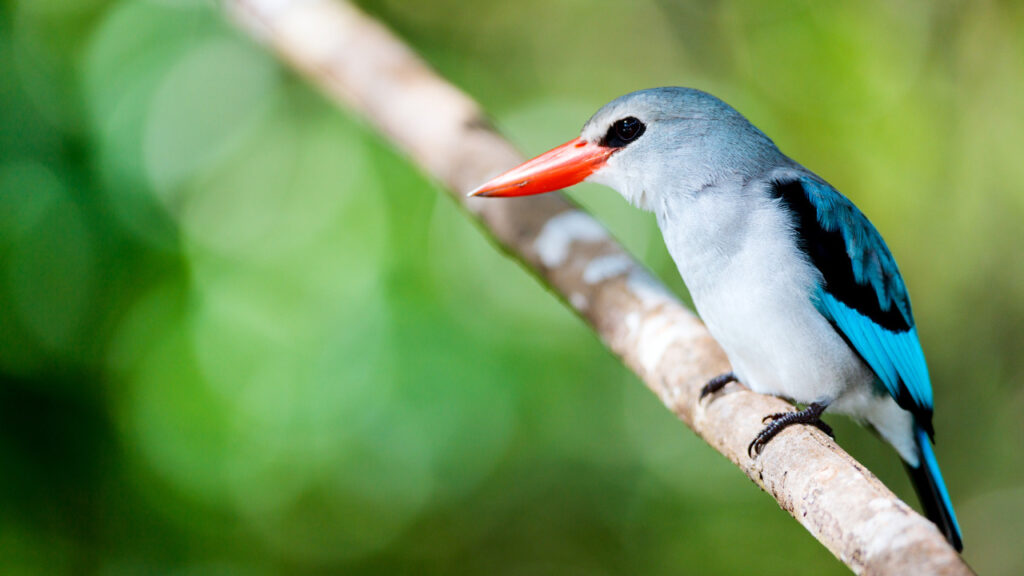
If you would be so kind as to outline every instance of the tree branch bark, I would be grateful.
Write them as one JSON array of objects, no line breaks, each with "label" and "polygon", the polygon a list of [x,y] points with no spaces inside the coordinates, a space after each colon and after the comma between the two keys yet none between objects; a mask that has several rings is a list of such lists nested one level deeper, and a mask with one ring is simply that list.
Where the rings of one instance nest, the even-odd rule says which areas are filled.
[{"label": "tree branch bark", "polygon": [[331,96],[365,117],[427,173],[445,185],[511,257],[519,259],[594,328],[601,340],[633,370],[673,413],[738,467],[854,572],[862,574],[969,574],[973,573],[933,525],[892,494],[877,478],[818,430],[804,425],[787,429],[771,442],[757,460],[747,456],[747,445],[762,427],[763,415],[794,409],[789,403],[733,385],[710,402],[698,402],[699,390],[708,379],[730,369],[724,355],[700,321],[617,243],[599,223],[557,193],[525,199],[465,199],[468,190],[523,160],[513,147],[492,129],[474,101],[441,78],[389,30],[347,3],[325,0],[223,0],[242,26]]}]

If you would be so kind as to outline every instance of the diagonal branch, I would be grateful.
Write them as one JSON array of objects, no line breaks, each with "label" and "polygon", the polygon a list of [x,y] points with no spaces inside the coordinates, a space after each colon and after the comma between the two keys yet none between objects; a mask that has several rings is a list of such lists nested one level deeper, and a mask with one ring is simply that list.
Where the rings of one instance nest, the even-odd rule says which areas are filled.
[{"label": "diagonal branch", "polygon": [[522,157],[490,127],[475,102],[439,76],[388,30],[347,3],[324,0],[223,0],[241,25],[330,95],[364,116],[423,170],[445,185],[511,257],[518,259],[570,305],[672,411],[709,444],[732,461],[854,572],[866,574],[972,574],[970,570],[933,525],[896,497],[879,480],[822,433],[807,426],[784,430],[755,461],[747,455],[747,445],[761,428],[763,415],[793,409],[787,402],[735,387],[708,404],[698,402],[699,389],[708,379],[729,369],[726,358],[699,320],[617,243],[598,222],[556,193],[527,199],[490,200],[464,198],[465,191],[522,161]]}]

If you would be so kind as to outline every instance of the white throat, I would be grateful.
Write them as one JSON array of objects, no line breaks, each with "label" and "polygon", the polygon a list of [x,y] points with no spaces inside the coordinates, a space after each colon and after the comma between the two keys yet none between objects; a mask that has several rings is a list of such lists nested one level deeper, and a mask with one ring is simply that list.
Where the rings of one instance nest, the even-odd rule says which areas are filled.
[{"label": "white throat", "polygon": [[635,170],[631,171],[626,169],[626,163],[620,162],[615,154],[608,159],[604,166],[588,177],[586,181],[605,185],[615,190],[634,207],[649,212],[656,212],[656,203],[653,195],[649,193],[643,174]]}]

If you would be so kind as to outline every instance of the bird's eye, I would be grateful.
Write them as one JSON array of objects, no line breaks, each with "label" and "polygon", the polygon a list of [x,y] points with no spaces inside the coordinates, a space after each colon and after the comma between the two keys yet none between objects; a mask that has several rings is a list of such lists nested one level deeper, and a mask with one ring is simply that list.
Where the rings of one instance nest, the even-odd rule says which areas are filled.
[{"label": "bird's eye", "polygon": [[623,147],[635,140],[644,133],[646,127],[641,121],[634,117],[630,116],[619,120],[613,123],[609,128],[604,140],[603,145],[610,147]]}]

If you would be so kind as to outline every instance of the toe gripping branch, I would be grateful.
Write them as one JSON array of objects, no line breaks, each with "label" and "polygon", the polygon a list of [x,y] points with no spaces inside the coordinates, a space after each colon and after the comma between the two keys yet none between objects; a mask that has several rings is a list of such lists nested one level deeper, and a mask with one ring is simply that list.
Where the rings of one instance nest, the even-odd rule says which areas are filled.
[{"label": "toe gripping branch", "polygon": [[834,433],[830,426],[820,419],[821,414],[826,410],[827,404],[812,403],[804,410],[771,414],[763,418],[762,422],[768,424],[754,439],[748,447],[748,453],[751,458],[756,458],[768,443],[772,439],[783,430],[793,424],[807,424],[815,426],[829,436],[834,438]]},{"label": "toe gripping branch", "polygon": [[709,380],[701,390],[700,395],[700,400],[721,390],[729,383],[734,382],[738,382],[738,379],[734,372],[730,372],[719,375]]}]

